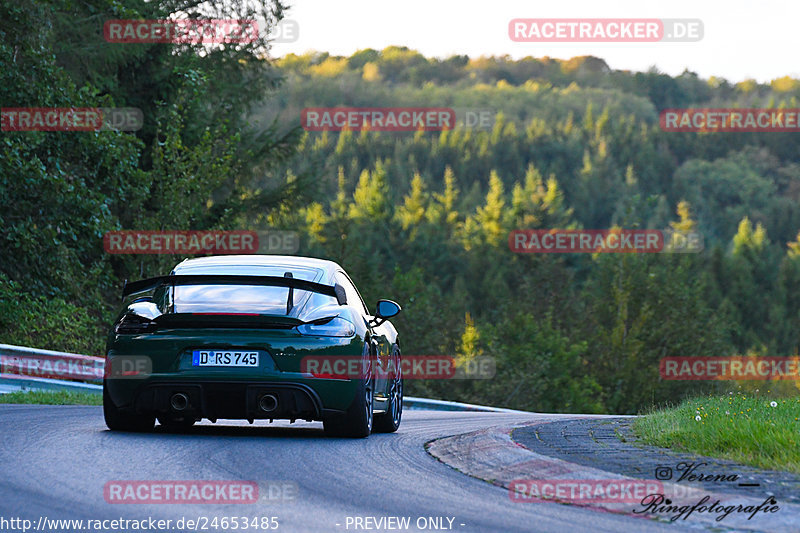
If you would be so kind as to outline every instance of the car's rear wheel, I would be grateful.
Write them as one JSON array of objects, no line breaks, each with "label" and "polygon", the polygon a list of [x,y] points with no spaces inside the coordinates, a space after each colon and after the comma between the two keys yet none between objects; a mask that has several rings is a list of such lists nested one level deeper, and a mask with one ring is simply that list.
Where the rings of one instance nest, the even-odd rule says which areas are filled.
[{"label": "car's rear wheel", "polygon": [[402,414],[403,390],[403,381],[401,367],[401,357],[399,350],[395,349],[392,361],[392,376],[388,398],[388,402],[386,412],[374,416],[374,431],[389,433],[397,431],[400,425]]},{"label": "car's rear wheel", "polygon": [[325,432],[328,436],[358,438],[368,437],[372,431],[373,423],[373,371],[371,355],[366,345],[362,369],[362,376],[359,380],[355,398],[345,415],[325,418],[323,422]]},{"label": "car's rear wheel", "polygon": [[105,382],[103,385],[103,404],[104,416],[107,427],[113,431],[145,432],[153,430],[155,422],[155,416],[140,415],[133,413],[127,413],[120,410],[115,406],[108,393]]}]

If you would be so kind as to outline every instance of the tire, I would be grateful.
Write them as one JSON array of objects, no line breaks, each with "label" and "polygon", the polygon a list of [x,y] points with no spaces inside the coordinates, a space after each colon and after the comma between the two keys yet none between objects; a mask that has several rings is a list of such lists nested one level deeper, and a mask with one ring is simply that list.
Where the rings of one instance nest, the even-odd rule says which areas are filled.
[{"label": "tire", "polygon": [[393,356],[393,362],[392,381],[389,393],[389,401],[386,412],[381,414],[375,415],[373,430],[375,432],[389,433],[396,432],[400,425],[402,414],[403,390],[403,380],[401,368],[401,357],[399,349],[395,348]]},{"label": "tire", "polygon": [[364,352],[365,362],[363,366],[364,374],[359,381],[354,400],[344,416],[324,418],[323,423],[325,434],[332,437],[363,438],[368,437],[372,431],[373,423],[373,382],[372,377],[373,371],[371,354],[367,345]]},{"label": "tire", "polygon": [[196,420],[193,418],[184,417],[178,418],[167,416],[161,416],[157,418],[160,425],[168,432],[182,432],[187,430],[195,424]]},{"label": "tire", "polygon": [[120,410],[115,406],[108,393],[105,382],[103,383],[103,407],[105,423],[111,431],[144,432],[152,431],[155,423],[155,417],[130,413],[126,413]]}]

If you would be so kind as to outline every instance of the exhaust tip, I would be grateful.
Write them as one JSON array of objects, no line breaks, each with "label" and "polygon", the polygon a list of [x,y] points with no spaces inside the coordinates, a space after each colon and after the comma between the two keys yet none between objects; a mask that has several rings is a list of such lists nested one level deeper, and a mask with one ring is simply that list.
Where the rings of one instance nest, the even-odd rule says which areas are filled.
[{"label": "exhaust tip", "polygon": [[273,394],[264,394],[259,400],[259,407],[262,411],[267,412],[272,412],[276,410],[278,406],[278,398]]},{"label": "exhaust tip", "polygon": [[177,411],[182,411],[189,407],[189,399],[187,395],[183,393],[177,393],[172,396],[170,400],[170,404],[173,409]]}]

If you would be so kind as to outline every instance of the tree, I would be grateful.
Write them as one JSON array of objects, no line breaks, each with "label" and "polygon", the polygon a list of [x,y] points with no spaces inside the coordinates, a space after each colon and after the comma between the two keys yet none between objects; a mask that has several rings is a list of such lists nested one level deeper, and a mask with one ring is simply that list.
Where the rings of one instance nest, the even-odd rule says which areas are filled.
[{"label": "tree", "polygon": [[508,233],[507,216],[505,209],[504,187],[496,171],[492,171],[489,180],[489,189],[486,195],[486,202],[484,206],[478,207],[475,214],[467,218],[464,231],[465,235],[464,242],[465,249],[469,251],[476,245],[486,244],[497,247],[500,243],[504,243]]},{"label": "tree", "polygon": [[354,203],[350,207],[349,217],[355,221],[367,220],[378,222],[388,219],[391,213],[392,206],[389,201],[385,170],[382,165],[378,165],[374,171],[363,170],[359,178],[358,183],[353,194]]},{"label": "tree", "polygon": [[545,184],[540,173],[531,163],[527,169],[524,181],[524,186],[516,183],[512,193],[512,215],[516,228],[522,229],[545,228],[568,228],[573,227],[572,219],[573,209],[565,207],[565,200],[555,176],[551,175]]},{"label": "tree", "polygon": [[[415,173],[411,183],[411,190],[409,194],[404,197],[403,204],[396,209],[395,216],[400,223],[403,229],[406,230],[413,226],[419,225],[425,218],[429,203],[429,194],[427,193],[425,184],[419,173]],[[411,236],[412,240],[416,234],[416,230],[412,230]]]}]

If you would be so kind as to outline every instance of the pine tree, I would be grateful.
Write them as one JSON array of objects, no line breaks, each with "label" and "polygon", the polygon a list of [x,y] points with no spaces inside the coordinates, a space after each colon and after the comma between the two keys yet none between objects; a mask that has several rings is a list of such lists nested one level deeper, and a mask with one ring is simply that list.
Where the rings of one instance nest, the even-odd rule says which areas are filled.
[{"label": "pine tree", "polygon": [[442,193],[433,193],[434,202],[431,203],[426,215],[430,222],[438,224],[443,224],[452,229],[456,229],[459,215],[456,209],[456,202],[458,201],[459,191],[456,185],[456,179],[451,167],[447,166],[444,173],[444,189]]},{"label": "pine tree", "polygon": [[464,233],[464,245],[466,250],[472,249],[475,245],[486,244],[493,246],[506,242],[508,231],[507,221],[509,217],[505,209],[504,186],[497,172],[493,170],[490,175],[489,184],[489,189],[486,195],[486,201],[484,206],[478,207],[475,214],[466,219]]},{"label": "pine tree", "polygon": [[354,203],[350,206],[349,215],[351,219],[358,221],[382,222],[388,219],[391,213],[392,206],[390,202],[385,170],[382,164],[378,163],[372,172],[364,169],[360,176],[353,195]]},{"label": "pine tree", "polygon": [[[399,221],[403,229],[406,230],[413,226],[417,226],[424,220],[430,201],[430,197],[427,191],[424,181],[417,171],[412,179],[411,184],[411,191],[404,198],[403,204],[397,207],[395,214],[396,219]],[[412,231],[411,238],[416,234],[416,231]]]},{"label": "pine tree", "polygon": [[563,194],[554,175],[550,176],[545,184],[540,173],[533,164],[530,164],[526,172],[524,183],[524,187],[517,182],[512,192],[512,215],[516,229],[562,229],[575,227],[571,220],[573,212],[573,208],[566,208]]}]

